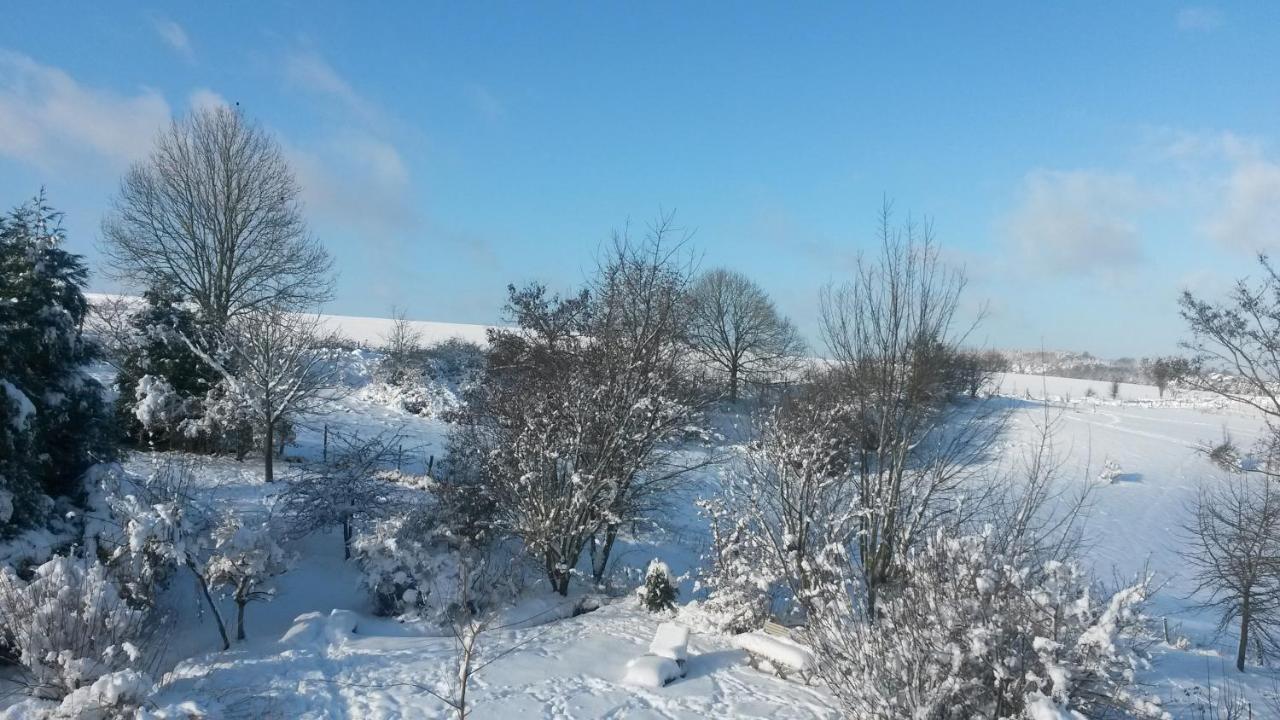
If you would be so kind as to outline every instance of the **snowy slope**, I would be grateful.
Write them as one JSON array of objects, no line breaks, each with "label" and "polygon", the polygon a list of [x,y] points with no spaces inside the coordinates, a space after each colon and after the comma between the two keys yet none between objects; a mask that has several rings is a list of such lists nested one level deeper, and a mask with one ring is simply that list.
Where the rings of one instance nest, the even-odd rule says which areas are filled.
[{"label": "snowy slope", "polygon": [[[381,345],[394,324],[394,320],[390,318],[321,314],[321,319],[327,328],[338,331],[345,337],[355,342],[374,347]],[[485,325],[411,320],[410,325],[421,334],[423,343],[428,345],[454,338],[482,344],[487,342],[486,330],[490,327]],[[110,299],[120,299],[132,302],[141,302],[141,298],[130,296],[89,293],[85,295],[91,304]]]}]

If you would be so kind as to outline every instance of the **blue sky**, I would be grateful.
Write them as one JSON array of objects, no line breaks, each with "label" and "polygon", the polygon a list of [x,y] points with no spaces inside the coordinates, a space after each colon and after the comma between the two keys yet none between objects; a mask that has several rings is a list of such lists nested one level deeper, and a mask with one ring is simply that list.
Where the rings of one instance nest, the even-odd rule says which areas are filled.
[{"label": "blue sky", "polygon": [[[0,202],[12,206],[43,186],[66,216],[71,248],[96,260],[99,222],[124,168],[145,155],[159,126],[201,103],[233,102],[279,136],[303,185],[310,225],[340,260],[341,278],[332,313],[383,315],[395,303],[419,319],[495,322],[507,283],[539,279],[559,288],[579,282],[610,230],[672,209],[694,236],[704,266],[730,266],[756,278],[813,338],[819,287],[844,276],[857,252],[870,247],[881,198],[891,197],[900,216],[930,217],[948,258],[968,269],[970,307],[989,300],[990,314],[975,340],[1002,347],[1048,347],[1137,356],[1173,351],[1182,330],[1174,301],[1184,286],[1213,295],[1251,268],[1251,251],[1280,245],[1280,5],[1270,2],[1206,5],[1170,3],[743,3],[124,3],[24,3],[8,8],[0,32]],[[109,279],[95,275],[95,288],[116,289]]]}]

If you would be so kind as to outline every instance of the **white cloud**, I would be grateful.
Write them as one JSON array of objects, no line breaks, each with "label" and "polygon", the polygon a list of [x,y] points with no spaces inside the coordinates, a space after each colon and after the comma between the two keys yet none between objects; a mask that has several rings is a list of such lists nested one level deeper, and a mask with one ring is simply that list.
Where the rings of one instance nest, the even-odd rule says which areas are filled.
[{"label": "white cloud", "polygon": [[1192,32],[1197,31],[1207,31],[1215,29],[1221,26],[1223,22],[1222,13],[1216,8],[1200,6],[1189,6],[1179,10],[1175,17],[1176,24],[1179,30]]},{"label": "white cloud", "polygon": [[144,88],[132,95],[85,87],[59,68],[41,64],[23,54],[0,50],[0,155],[45,168],[81,163],[88,157],[119,166],[144,156],[148,152],[157,133],[170,119],[170,106],[156,90]]},{"label": "white cloud", "polygon": [[1259,155],[1238,157],[1221,185],[1221,198],[1217,208],[1202,227],[1208,236],[1227,247],[1250,251],[1256,251],[1280,248],[1280,165]]},{"label": "white cloud", "polygon": [[190,94],[188,99],[189,105],[193,110],[222,107],[229,107],[230,103],[221,95],[214,91],[207,88],[198,88]]},{"label": "white cloud", "polygon": [[1068,171],[1034,170],[1024,178],[1020,203],[1005,220],[1004,231],[1016,251],[1039,269],[1057,274],[1089,274],[1131,265],[1141,260],[1144,253],[1136,217],[1149,200],[1132,176],[1088,170]]},{"label": "white cloud", "polygon": [[153,27],[163,42],[189,63],[195,60],[194,49],[186,32],[183,27],[174,21],[162,18],[155,18],[152,22]]},{"label": "white cloud", "polygon": [[419,218],[409,198],[410,175],[399,152],[389,143],[363,132],[349,131],[334,137],[316,147],[289,147],[288,155],[302,188],[302,195],[309,213],[331,223],[384,240],[413,231],[419,226]]}]

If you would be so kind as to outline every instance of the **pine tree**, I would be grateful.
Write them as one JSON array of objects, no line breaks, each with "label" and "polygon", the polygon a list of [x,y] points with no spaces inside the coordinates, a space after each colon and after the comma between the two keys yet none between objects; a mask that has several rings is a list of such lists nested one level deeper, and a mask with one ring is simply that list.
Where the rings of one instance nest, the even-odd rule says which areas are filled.
[{"label": "pine tree", "polygon": [[643,586],[639,591],[641,605],[650,613],[669,612],[675,609],[675,604],[678,594],[678,590],[675,586],[669,567],[661,561],[654,559],[650,563],[647,569]]},{"label": "pine tree", "polygon": [[[215,371],[192,351],[183,338],[198,338],[205,330],[193,309],[183,306],[183,298],[173,291],[157,288],[144,292],[145,306],[137,310],[129,320],[136,335],[121,364],[117,385],[116,413],[127,436],[140,439],[146,434],[149,442],[172,445],[177,438],[173,437],[176,423],[202,413],[204,398],[219,379]],[[143,425],[138,414],[138,386],[146,376],[162,379],[167,385],[181,409],[171,426]]]},{"label": "pine tree", "polygon": [[97,348],[81,334],[88,307],[83,291],[89,274],[82,258],[61,248],[64,238],[60,214],[49,208],[42,194],[0,219],[0,348],[0,386],[4,397],[0,399],[0,504],[10,517],[0,516],[0,533],[6,527],[30,525],[40,519],[41,495],[78,495],[77,478],[93,463],[110,455],[106,408],[99,384],[85,373],[84,367],[96,357]]}]

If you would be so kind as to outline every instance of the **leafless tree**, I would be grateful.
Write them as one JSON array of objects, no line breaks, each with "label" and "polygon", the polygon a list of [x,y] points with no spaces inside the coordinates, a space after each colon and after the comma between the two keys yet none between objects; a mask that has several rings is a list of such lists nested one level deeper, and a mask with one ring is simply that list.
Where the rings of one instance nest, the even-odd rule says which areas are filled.
[{"label": "leafless tree", "polygon": [[772,383],[784,378],[800,363],[806,346],[795,326],[780,314],[764,290],[743,274],[724,269],[713,269],[700,277],[689,291],[689,340],[694,351],[716,370],[728,378],[730,400],[737,401],[740,382]]},{"label": "leafless tree", "polygon": [[689,471],[706,463],[672,451],[670,440],[688,423],[701,403],[682,371],[685,290],[689,273],[679,243],[672,243],[670,217],[663,217],[639,242],[619,233],[605,253],[588,289],[567,297],[551,296],[543,287],[511,288],[507,315],[517,328],[491,331],[487,372],[470,394],[453,439],[481,466],[480,474],[501,528],[521,538],[527,551],[543,563],[553,588],[563,594],[584,550],[591,548],[593,576],[602,579],[616,536],[625,525],[651,518],[675,483]]},{"label": "leafless tree", "polygon": [[384,475],[396,467],[404,436],[392,433],[382,433],[369,437],[333,433],[333,458],[330,462],[305,469],[281,496],[281,514],[291,522],[293,535],[304,535],[317,529],[339,525],[342,529],[344,559],[350,559],[352,542],[357,522],[383,517],[391,510],[397,499],[396,487]]},{"label": "leafless tree", "polygon": [[103,350],[103,358],[114,368],[119,370],[137,331],[131,322],[137,306],[137,301],[124,297],[104,296],[94,299],[89,306],[89,312],[86,319],[86,331],[93,335]]},{"label": "leafless tree", "polygon": [[1243,673],[1251,640],[1260,662],[1280,647],[1280,554],[1280,497],[1271,478],[1257,473],[1239,473],[1201,489],[1192,508],[1192,519],[1186,529],[1189,537],[1186,559],[1195,572],[1195,595],[1203,598],[1202,606],[1219,612],[1219,631],[1237,622],[1239,627],[1236,668]]},{"label": "leafless tree", "polygon": [[675,215],[667,212],[650,224],[643,238],[634,238],[625,230],[615,233],[590,285],[595,307],[591,315],[583,367],[587,382],[604,391],[597,396],[603,422],[588,441],[602,477],[616,478],[616,489],[604,523],[590,543],[593,577],[598,584],[603,580],[614,543],[622,526],[652,518],[669,499],[669,490],[688,473],[716,461],[710,456],[694,459],[671,448],[670,441],[705,404],[707,395],[694,391],[683,362],[690,319],[686,301],[694,270],[694,260],[687,247],[691,236],[675,225]]},{"label": "leafless tree", "polygon": [[1280,276],[1266,255],[1260,255],[1258,261],[1262,271],[1261,281],[1251,282],[1246,278],[1238,280],[1225,302],[1214,303],[1198,298],[1187,290],[1180,299],[1181,313],[1193,335],[1181,345],[1192,354],[1187,363],[1186,372],[1180,379],[1191,388],[1209,392],[1230,400],[1248,405],[1262,412],[1274,429],[1280,418]]},{"label": "leafless tree", "polygon": [[236,110],[220,107],[196,110],[161,134],[150,157],[129,169],[102,227],[105,257],[119,276],[143,286],[175,289],[198,305],[204,320],[220,331],[234,318],[265,307],[303,309],[329,298],[332,290],[332,260],[326,251],[308,232],[301,213],[298,184],[275,139]]},{"label": "leafless tree", "polygon": [[339,385],[339,371],[332,356],[332,349],[338,345],[340,339],[334,331],[326,330],[319,316],[298,314],[271,305],[236,317],[226,330],[223,351],[216,357],[189,340],[188,345],[220,374],[230,390],[255,420],[263,448],[265,481],[273,482],[273,454],[276,430],[284,423],[303,413],[314,411],[330,398]]},{"label": "leafless tree", "polygon": [[965,505],[956,502],[999,433],[1004,416],[988,405],[953,406],[948,403],[954,359],[971,326],[963,326],[957,316],[966,277],[942,264],[930,227],[910,223],[894,228],[887,204],[881,213],[878,257],[859,259],[852,279],[842,286],[826,288],[821,297],[821,328],[843,396],[851,403],[862,437],[851,462],[860,513],[857,532],[857,557],[869,611],[874,609],[879,588],[891,580],[895,565],[902,552]]},{"label": "leafless tree", "polygon": [[404,311],[392,307],[393,325],[383,339],[383,348],[385,355],[379,372],[388,383],[400,384],[420,373],[423,360],[423,350],[422,333],[408,320]]}]

